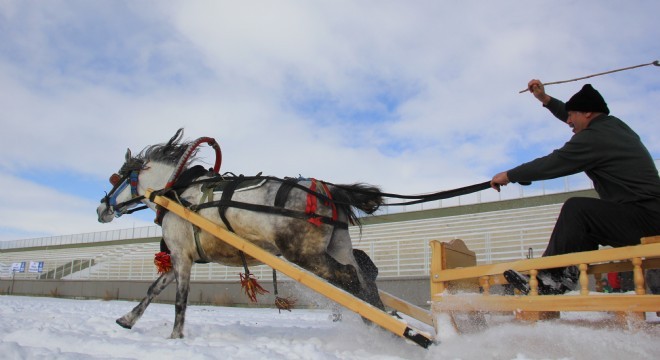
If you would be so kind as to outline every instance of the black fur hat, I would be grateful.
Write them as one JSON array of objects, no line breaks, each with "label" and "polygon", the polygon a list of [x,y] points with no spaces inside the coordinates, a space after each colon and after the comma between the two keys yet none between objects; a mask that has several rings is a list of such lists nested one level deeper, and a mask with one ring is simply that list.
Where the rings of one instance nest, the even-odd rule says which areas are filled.
[{"label": "black fur hat", "polygon": [[571,97],[569,101],[565,105],[566,112],[567,111],[596,112],[608,114],[610,112],[605,101],[599,92],[593,88],[591,84],[585,84],[581,90]]}]

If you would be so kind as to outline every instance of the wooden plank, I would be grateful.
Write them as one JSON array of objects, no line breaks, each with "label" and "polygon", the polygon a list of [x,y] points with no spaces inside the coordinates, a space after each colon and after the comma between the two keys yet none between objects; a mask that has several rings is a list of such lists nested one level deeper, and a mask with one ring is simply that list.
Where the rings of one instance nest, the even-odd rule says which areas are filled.
[{"label": "wooden plank", "polygon": [[577,264],[584,264],[599,263],[611,261],[629,260],[635,257],[643,258],[660,257],[660,243],[652,243],[654,244],[639,245],[575,253],[502,263],[477,266],[468,268],[450,269],[431,273],[431,282],[442,282],[461,279],[479,277],[487,275],[501,274],[505,271],[509,269],[520,271],[528,271],[533,269],[537,270],[570,266]]},{"label": "wooden plank", "polygon": [[610,311],[633,312],[655,312],[660,310],[660,295],[627,295],[623,294],[597,295],[555,295],[533,296],[484,296],[476,294],[470,295],[437,297],[432,306],[432,311],[553,311]]},{"label": "wooden plank", "polygon": [[387,306],[429,325],[434,326],[433,317],[430,311],[424,309],[408,302],[384,291],[379,290],[379,295],[385,306]]},{"label": "wooden plank", "polygon": [[660,243],[660,235],[656,236],[645,237],[641,238],[641,243],[644,244]]},{"label": "wooden plank", "polygon": [[[587,274],[603,274],[611,272],[624,272],[633,270],[633,266],[631,261],[622,261],[618,262],[590,265]],[[651,269],[655,269],[660,268],[660,258],[655,258],[653,259],[647,259],[642,261],[642,268],[646,270]]]},{"label": "wooden plank", "polygon": [[155,203],[217,237],[219,239],[244,252],[261,262],[286,275],[292,279],[329,298],[389,331],[397,335],[410,340],[425,348],[434,342],[428,335],[421,331],[411,328],[405,323],[391,316],[385,312],[357,298],[351,294],[330,284],[323,279],[300,267],[274,255],[233,233],[216,223],[164,197],[153,194],[153,189],[146,190],[145,196]]}]

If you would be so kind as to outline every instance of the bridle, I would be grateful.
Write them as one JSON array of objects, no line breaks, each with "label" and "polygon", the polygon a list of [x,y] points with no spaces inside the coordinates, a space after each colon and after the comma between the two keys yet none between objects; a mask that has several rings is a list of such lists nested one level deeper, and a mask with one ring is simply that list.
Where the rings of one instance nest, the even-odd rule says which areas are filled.
[{"label": "bridle", "polygon": [[[109,193],[100,201],[105,203],[108,210],[114,213],[117,218],[125,214],[140,210],[147,207],[142,207],[138,209],[130,209],[145,198],[144,196],[138,194],[138,186],[139,172],[142,168],[138,169],[134,169],[128,172],[123,177],[116,173],[110,177],[110,182],[113,186]],[[131,195],[131,199],[117,204],[117,198],[124,190],[124,189],[130,185]]]}]

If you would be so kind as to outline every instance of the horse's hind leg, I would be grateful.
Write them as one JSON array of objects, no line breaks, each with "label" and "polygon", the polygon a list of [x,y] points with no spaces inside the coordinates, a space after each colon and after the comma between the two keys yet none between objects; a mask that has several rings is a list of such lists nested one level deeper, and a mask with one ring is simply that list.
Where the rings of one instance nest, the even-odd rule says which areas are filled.
[{"label": "horse's hind leg", "polygon": [[345,265],[340,263],[327,253],[315,254],[305,254],[286,252],[282,255],[288,260],[310,271],[334,285],[341,288],[360,298],[360,283],[356,267],[350,264]]},{"label": "horse's hind leg", "polygon": [[140,303],[128,313],[116,320],[116,323],[124,328],[131,329],[143,314],[146,309],[155,297],[156,297],[175,279],[174,271],[170,271],[163,274],[149,287],[146,297],[142,299]]},{"label": "horse's hind leg", "polygon": [[361,299],[380,309],[385,309],[380,296],[375,281],[378,274],[378,269],[369,257],[364,251],[352,248],[351,240],[347,230],[336,230],[332,235],[328,250],[329,254],[340,263],[352,265],[357,271],[356,280],[358,283],[358,288],[355,295]]},{"label": "horse's hind leg", "polygon": [[373,305],[381,309],[385,309],[383,304],[375,282],[378,274],[378,268],[364,251],[357,249],[353,249],[353,255],[358,264],[362,274],[362,279],[363,285],[362,287],[363,299]]}]

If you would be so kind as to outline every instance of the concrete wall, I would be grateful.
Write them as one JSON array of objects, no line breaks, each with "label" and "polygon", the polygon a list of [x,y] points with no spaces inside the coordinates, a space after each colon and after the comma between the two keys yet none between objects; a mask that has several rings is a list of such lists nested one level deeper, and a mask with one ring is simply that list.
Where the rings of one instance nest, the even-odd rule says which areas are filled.
[{"label": "concrete wall", "polygon": [[[145,295],[152,281],[54,280],[0,280],[0,294],[11,295],[43,296],[73,298],[140,301]],[[189,297],[189,304],[210,304],[228,306],[262,306],[269,307],[274,304],[273,284],[267,281],[260,284],[271,293],[257,297],[259,303],[251,304],[243,292],[238,280],[229,282],[192,282]],[[377,281],[379,289],[383,290],[420,307],[429,308],[427,303],[430,299],[428,277],[385,279]],[[278,292],[280,297],[292,297],[297,300],[296,307],[317,307],[327,303],[324,297],[303,286],[292,281],[278,281]],[[176,287],[173,283],[159,295],[155,302],[174,303]]]}]

